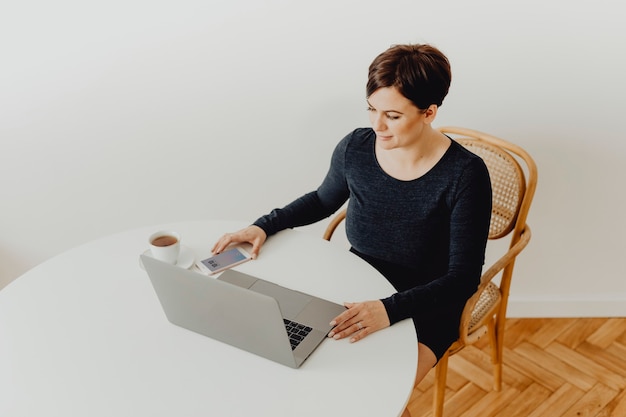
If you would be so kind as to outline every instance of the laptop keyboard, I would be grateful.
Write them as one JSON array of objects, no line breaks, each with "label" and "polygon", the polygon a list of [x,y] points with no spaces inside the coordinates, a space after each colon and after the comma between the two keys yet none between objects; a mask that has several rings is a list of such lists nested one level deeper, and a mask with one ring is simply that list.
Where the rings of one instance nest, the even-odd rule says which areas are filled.
[{"label": "laptop keyboard", "polygon": [[289,337],[292,349],[293,350],[297,347],[304,338],[311,332],[312,328],[290,320],[284,318],[284,323]]}]

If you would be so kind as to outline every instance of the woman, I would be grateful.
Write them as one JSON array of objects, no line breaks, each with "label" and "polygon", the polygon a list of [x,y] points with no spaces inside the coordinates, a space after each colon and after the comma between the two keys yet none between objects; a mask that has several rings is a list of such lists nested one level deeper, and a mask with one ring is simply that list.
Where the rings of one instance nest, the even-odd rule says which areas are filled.
[{"label": "woman", "polygon": [[252,256],[256,257],[267,237],[281,230],[314,223],[333,214],[347,201],[346,232],[353,252],[371,264],[387,278],[398,292],[387,298],[346,304],[347,310],[333,320],[329,337],[340,339],[347,337],[353,342],[404,319],[413,318],[418,336],[418,365],[416,384],[420,381],[457,338],[461,313],[467,299],[476,291],[482,269],[491,213],[491,186],[487,170],[482,160],[431,126],[449,88],[451,76],[449,61],[439,50],[429,45],[396,45],[381,54],[370,64],[366,95],[371,128],[357,129],[340,141],[333,153],[329,172],[318,189],[303,196],[286,206],[260,218],[253,225],[234,233],[225,235],[214,245],[213,252],[219,253],[232,243],[248,242],[252,244]]}]

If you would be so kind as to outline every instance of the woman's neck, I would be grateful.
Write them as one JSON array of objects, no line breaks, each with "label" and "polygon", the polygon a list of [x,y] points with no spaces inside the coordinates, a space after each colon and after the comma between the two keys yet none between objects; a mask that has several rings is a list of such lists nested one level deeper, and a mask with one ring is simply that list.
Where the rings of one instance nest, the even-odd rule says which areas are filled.
[{"label": "woman's neck", "polygon": [[416,179],[422,176],[432,169],[443,156],[449,147],[451,142],[448,137],[435,130],[432,130],[420,140],[412,146],[385,150],[377,147],[376,152],[376,156],[380,165],[387,174],[399,180],[411,180]]}]

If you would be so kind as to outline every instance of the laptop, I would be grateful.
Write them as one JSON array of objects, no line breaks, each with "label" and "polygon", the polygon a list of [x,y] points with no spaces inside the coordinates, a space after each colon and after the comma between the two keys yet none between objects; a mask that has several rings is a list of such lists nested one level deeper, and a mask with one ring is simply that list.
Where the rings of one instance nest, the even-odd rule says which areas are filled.
[{"label": "laptop", "polygon": [[345,306],[277,285],[268,281],[231,269],[225,271],[217,278],[209,277],[198,272],[185,269],[159,261],[149,256],[141,255],[141,259],[168,320],[174,324],[290,367],[298,369],[327,336],[331,329],[329,322],[345,310]]}]

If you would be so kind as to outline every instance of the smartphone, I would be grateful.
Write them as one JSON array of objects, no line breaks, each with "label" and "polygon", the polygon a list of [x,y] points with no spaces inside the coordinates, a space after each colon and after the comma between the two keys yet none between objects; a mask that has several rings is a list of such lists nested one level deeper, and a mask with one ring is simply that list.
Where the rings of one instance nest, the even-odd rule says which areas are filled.
[{"label": "smartphone", "polygon": [[223,252],[195,263],[202,272],[212,275],[218,273],[227,269],[248,261],[251,259],[251,255],[243,249],[239,247],[234,247]]}]

